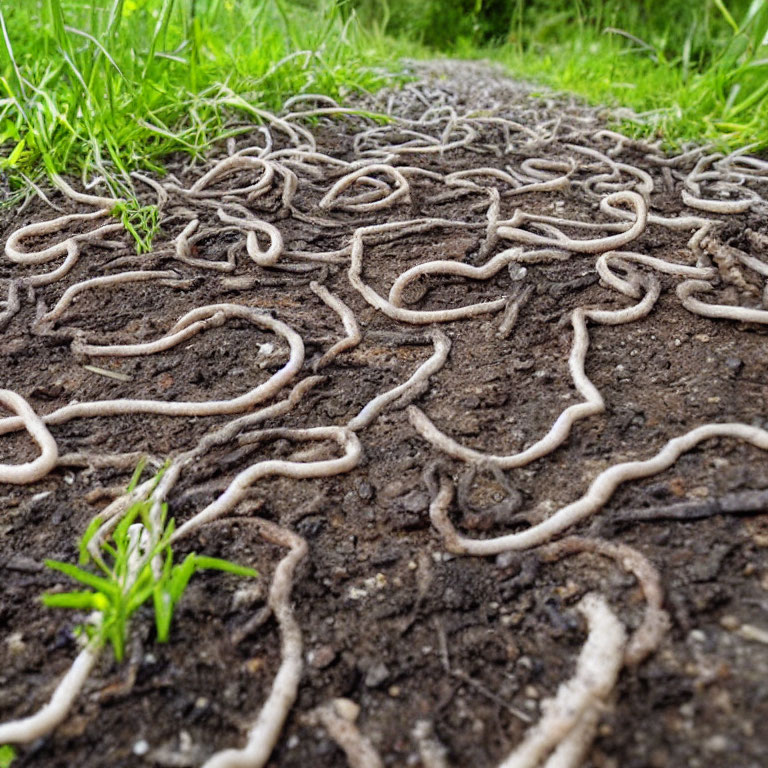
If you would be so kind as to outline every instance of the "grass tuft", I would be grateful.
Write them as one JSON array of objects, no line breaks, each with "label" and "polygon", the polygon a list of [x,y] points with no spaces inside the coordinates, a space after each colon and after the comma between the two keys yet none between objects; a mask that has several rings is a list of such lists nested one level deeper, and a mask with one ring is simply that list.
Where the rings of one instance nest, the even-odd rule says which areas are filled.
[{"label": "grass tuft", "polygon": [[136,199],[132,198],[124,202],[117,203],[111,210],[111,214],[120,220],[124,228],[134,238],[137,253],[149,253],[152,249],[152,241],[159,228],[159,211],[157,205],[141,206]]},{"label": "grass tuft", "polygon": [[47,174],[68,173],[83,177],[102,176],[113,196],[135,201],[130,171],[140,169],[162,172],[163,159],[175,151],[200,156],[214,143],[232,134],[229,126],[240,112],[225,95],[234,93],[248,106],[278,109],[287,97],[305,91],[341,97],[354,90],[374,89],[387,81],[386,74],[372,65],[381,63],[382,53],[353,17],[344,17],[333,0],[316,7],[279,0],[86,0],[71,3],[55,0],[4,5],[0,14],[0,171],[5,171],[14,190]]},{"label": "grass tuft", "polygon": [[[102,574],[86,569],[91,562],[88,546],[104,523],[96,516],[78,543],[80,558],[80,565],[46,559],[46,566],[69,577],[87,588],[79,591],[47,593],[41,597],[47,607],[65,608],[92,613],[83,629],[98,645],[111,644],[116,661],[121,661],[124,657],[130,621],[134,613],[148,601],[152,600],[158,642],[168,642],[174,611],[194,574],[202,570],[217,570],[243,577],[258,577],[258,571],[226,560],[190,553],[180,564],[175,564],[170,541],[175,528],[173,519],[166,522],[166,509],[164,505],[159,525],[152,523],[152,501],[138,501],[129,508],[109,538],[100,542],[100,555],[92,560]],[[135,488],[143,467],[141,463],[127,488],[129,493]],[[154,478],[157,483],[163,471]]]}]

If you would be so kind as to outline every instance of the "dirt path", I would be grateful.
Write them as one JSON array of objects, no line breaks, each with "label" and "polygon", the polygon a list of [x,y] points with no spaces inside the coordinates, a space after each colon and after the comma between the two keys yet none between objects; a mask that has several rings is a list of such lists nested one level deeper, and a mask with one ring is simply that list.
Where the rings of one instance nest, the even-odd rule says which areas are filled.
[{"label": "dirt path", "polygon": [[96,514],[121,497],[140,455],[171,464],[155,494],[182,528],[175,550],[225,557],[260,569],[258,583],[212,573],[195,576],[177,611],[169,644],[156,644],[149,608],[135,615],[125,664],[104,651],[59,726],[21,746],[13,767],[232,766],[443,766],[754,767],[765,765],[768,706],[768,317],[768,162],[696,149],[675,158],[604,129],[600,113],[556,99],[543,99],[479,66],[446,64],[424,69],[419,81],[361,104],[397,117],[391,124],[305,112],[330,105],[308,99],[216,152],[205,165],[176,164],[168,178],[136,182],[149,203],[160,203],[163,227],[151,254],[137,256],[126,233],[105,212],[110,202],[61,189],[49,195],[56,212],[37,199],[0,221],[6,257],[0,263],[1,387],[24,398],[44,453],[12,415],[0,420],[0,509],[0,722],[30,716],[42,707],[81,649],[73,630],[86,617],[42,607],[40,593],[73,586],[41,564],[47,557],[76,563],[78,539]]}]

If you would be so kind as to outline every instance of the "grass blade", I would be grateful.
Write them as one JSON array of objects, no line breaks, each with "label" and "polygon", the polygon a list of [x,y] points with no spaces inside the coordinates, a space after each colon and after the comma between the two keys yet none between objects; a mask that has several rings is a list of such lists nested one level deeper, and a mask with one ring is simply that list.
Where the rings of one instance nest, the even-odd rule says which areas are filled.
[{"label": "grass blade", "polygon": [[95,575],[77,566],[64,562],[52,560],[45,560],[45,565],[50,568],[64,574],[77,581],[98,591],[111,598],[116,598],[119,592],[118,586],[110,580]]},{"label": "grass blade", "polygon": [[8,33],[4,17],[0,8],[0,30],[2,34],[4,49],[10,61],[15,76],[17,92],[23,101],[26,101],[26,95],[21,74],[16,60]]},{"label": "grass blade", "polygon": [[109,606],[109,602],[103,594],[87,591],[81,592],[55,593],[45,593],[42,597],[42,603],[48,607],[66,608],[80,610],[95,611],[105,611]]},{"label": "grass blade", "polygon": [[224,571],[238,576],[255,578],[259,576],[258,570],[248,567],[239,565],[223,559],[198,555],[196,558],[196,566],[200,569]]}]

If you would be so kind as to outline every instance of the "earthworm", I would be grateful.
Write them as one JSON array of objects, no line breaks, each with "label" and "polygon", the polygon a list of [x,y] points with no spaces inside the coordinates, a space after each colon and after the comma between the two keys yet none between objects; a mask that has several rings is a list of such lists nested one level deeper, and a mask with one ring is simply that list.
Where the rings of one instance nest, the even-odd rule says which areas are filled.
[{"label": "earthworm", "polygon": [[59,318],[69,306],[78,294],[86,290],[129,282],[136,282],[160,279],[177,279],[180,275],[175,271],[167,270],[163,271],[133,271],[123,272],[112,275],[91,278],[72,285],[63,293],[53,308],[40,318],[41,323],[50,323]]},{"label": "earthworm", "polygon": [[49,702],[33,715],[17,720],[0,723],[0,741],[4,744],[27,743],[46,735],[64,720],[98,659],[100,650],[95,642],[91,641],[78,655],[68,671],[56,686]]},{"label": "earthworm", "polygon": [[415,406],[410,406],[407,411],[410,422],[421,436],[447,454],[465,461],[495,463],[501,470],[523,466],[550,453],[567,439],[573,426],[577,421],[602,412],[605,407],[603,397],[586,375],[584,368],[589,342],[586,320],[590,319],[602,324],[615,325],[630,322],[648,314],[658,298],[660,287],[656,279],[646,278],[647,293],[636,305],[620,310],[586,310],[579,308],[573,311],[571,318],[574,331],[574,339],[569,358],[569,367],[574,384],[584,401],[567,408],[561,413],[545,436],[526,449],[518,453],[504,456],[487,454],[461,445],[440,431],[426,415]]},{"label": "earthworm", "polygon": [[[283,239],[279,229],[272,224],[253,218],[241,219],[227,213],[221,208],[217,211],[219,217],[222,221],[239,227],[247,232],[246,241],[248,254],[254,262],[260,266],[266,267],[275,265],[283,250]],[[260,249],[255,232],[261,232],[269,238],[270,244],[266,251]]]},{"label": "earthworm", "polygon": [[316,373],[341,353],[358,345],[363,338],[353,312],[347,305],[331,293],[325,286],[313,281],[310,285],[310,289],[328,306],[340,316],[347,336],[343,339],[337,342],[328,350],[313,365],[313,372]]},{"label": "earthworm", "polygon": [[349,428],[335,427],[317,427],[304,429],[278,429],[261,432],[260,437],[283,437],[289,439],[304,441],[311,440],[335,440],[345,452],[340,458],[303,463],[276,459],[259,462],[243,470],[236,476],[222,495],[178,528],[171,539],[171,543],[205,522],[221,517],[231,512],[244,497],[247,490],[252,484],[265,477],[277,475],[296,479],[320,477],[327,477],[349,471],[359,463],[361,452],[361,445],[356,435]]},{"label": "earthworm", "polygon": [[592,481],[587,492],[577,500],[559,509],[542,522],[520,532],[482,540],[467,538],[457,533],[447,514],[453,495],[453,483],[446,475],[441,476],[438,490],[430,507],[430,516],[435,527],[440,533],[448,550],[455,553],[485,556],[498,554],[505,551],[525,549],[543,544],[563,531],[597,512],[611,497],[619,485],[629,481],[658,474],[672,466],[682,454],[691,450],[705,440],[726,437],[739,439],[768,452],[768,431],[755,427],[737,423],[705,424],[668,441],[659,452],[649,459],[632,461],[616,464],[603,471]]},{"label": "earthworm", "polygon": [[[570,680],[560,685],[556,694],[541,705],[543,713],[539,722],[528,731],[521,744],[499,764],[498,768],[538,768],[544,758],[561,744],[576,727],[580,736],[586,735],[582,717],[591,717],[588,713],[598,710],[612,691],[622,665],[626,637],[624,628],[601,596],[591,593],[580,600],[578,608],[586,618],[588,626],[588,637],[577,660],[576,671]],[[544,764],[550,767],[569,763],[558,762],[562,758],[557,758],[556,762]]]},{"label": "earthworm", "polygon": [[669,618],[663,607],[663,593],[660,574],[650,561],[637,550],[625,544],[601,539],[571,536],[544,546],[539,551],[539,556],[546,561],[552,561],[571,554],[582,552],[593,552],[612,559],[635,576],[643,592],[647,605],[644,617],[640,625],[631,635],[625,649],[624,664],[631,666],[638,664],[657,648],[663,635],[669,627]]},{"label": "earthworm", "polygon": [[437,328],[430,333],[434,346],[434,354],[420,366],[408,380],[394,388],[379,395],[369,402],[347,425],[348,430],[355,431],[369,426],[385,407],[394,402],[406,398],[422,384],[428,380],[431,375],[441,369],[447,359],[451,344],[449,338]]},{"label": "earthworm", "polygon": [[[372,164],[352,171],[337,181],[320,201],[319,208],[329,210],[338,209],[359,212],[365,212],[384,208],[402,199],[408,201],[409,189],[408,182],[401,172],[393,166],[382,164]],[[357,181],[365,178],[374,173],[382,173],[392,177],[396,187],[386,196],[373,202],[344,202],[339,196],[349,187]]]},{"label": "earthworm", "polygon": [[625,232],[615,235],[597,239],[577,240],[566,236],[556,239],[544,237],[513,226],[499,226],[498,233],[500,238],[511,239],[531,245],[562,248],[566,250],[581,253],[599,253],[621,247],[636,239],[644,231],[647,221],[647,205],[642,196],[635,192],[629,191],[620,191],[612,194],[602,199],[600,204],[602,208],[617,202],[624,202],[630,204],[635,213],[635,221]]},{"label": "earthworm", "polygon": [[46,263],[68,252],[68,245],[70,241],[96,237],[113,231],[122,230],[122,224],[115,224],[105,225],[94,230],[85,235],[77,235],[37,251],[26,252],[20,249],[21,242],[25,239],[60,232],[73,222],[94,220],[106,216],[109,212],[103,209],[94,212],[81,214],[70,214],[46,221],[29,224],[14,231],[8,238],[5,245],[5,254],[8,259],[16,263],[27,265],[34,265]]},{"label": "earthworm", "polygon": [[[227,261],[212,261],[202,258],[193,258],[191,249],[195,242],[193,236],[199,225],[199,219],[192,219],[177,237],[175,243],[176,259],[190,266],[200,267],[228,273],[234,271],[236,267],[234,256],[229,253]],[[220,235],[228,231],[240,232],[239,227],[231,227],[218,230],[215,234]],[[199,239],[208,235],[208,232],[196,236]]]},{"label": "earthworm", "polygon": [[29,484],[42,478],[55,467],[58,459],[58,448],[47,427],[23,397],[12,390],[0,389],[0,404],[16,413],[21,421],[23,426],[40,448],[41,453],[35,460],[22,464],[0,464],[0,482],[16,484]]},{"label": "earthworm", "polygon": [[[271,163],[260,158],[240,154],[222,159],[200,178],[187,190],[182,190],[188,197],[203,198],[217,198],[225,194],[230,195],[246,195],[270,188],[274,177],[274,168]],[[216,181],[230,173],[242,170],[256,170],[261,170],[261,175],[257,182],[243,187],[219,191],[208,188]]]},{"label": "earthworm", "polygon": [[[271,397],[290,381],[302,367],[304,358],[304,346],[300,336],[287,325],[264,314],[255,309],[232,304],[215,304],[193,310],[182,317],[164,338],[147,344],[132,345],[131,354],[140,354],[152,344],[172,346],[191,332],[190,326],[198,333],[204,326],[195,323],[210,320],[217,316],[215,323],[228,317],[240,317],[280,335],[289,343],[290,357],[287,363],[267,381],[244,394],[228,400],[214,400],[197,402],[141,400],[129,398],[70,404],[62,407],[44,416],[42,421],[47,425],[56,425],[65,423],[75,418],[86,418],[133,413],[151,413],[170,416],[208,416],[241,412]],[[0,420],[0,435],[23,428],[23,421],[19,418],[10,417]],[[105,347],[103,354],[113,354],[109,347]],[[118,355],[126,348],[116,347]],[[83,351],[88,350],[87,345],[82,346]]]},{"label": "earthworm", "polygon": [[336,699],[316,708],[305,716],[307,722],[320,724],[328,733],[333,740],[344,752],[350,768],[383,768],[384,764],[369,739],[360,732],[355,723],[355,719],[357,706],[345,699]]},{"label": "earthworm", "polygon": [[[391,318],[412,324],[427,324],[435,322],[447,322],[497,311],[503,308],[506,303],[505,299],[501,299],[468,305],[459,308],[440,310],[411,310],[398,307],[382,297],[362,280],[362,260],[364,249],[363,236],[367,232],[359,228],[353,236],[350,263],[348,273],[349,281],[370,304]],[[432,226],[439,226],[444,222],[422,220]],[[404,226],[414,222],[396,222],[392,226]],[[374,227],[366,230],[372,233]]]},{"label": "earthworm", "polygon": [[[290,599],[296,567],[306,557],[308,549],[306,541],[297,534],[270,521],[254,518],[255,522],[263,538],[272,543],[288,548],[289,552],[279,563],[274,573],[268,596],[268,604],[277,620],[281,636],[281,662],[269,694],[257,718],[248,731],[246,745],[240,749],[228,749],[215,753],[204,763],[203,768],[262,768],[268,760],[278,740],[285,721],[296,698],[303,668],[303,642],[300,626],[296,620]],[[202,517],[196,516],[197,524],[183,526],[174,533],[174,540],[182,535],[182,528],[188,532],[207,521]]]},{"label": "earthworm", "polygon": [[521,309],[529,302],[534,290],[533,285],[528,285],[510,296],[496,334],[498,338],[507,338],[514,328],[517,322]]},{"label": "earthworm", "polygon": [[395,307],[402,307],[402,294],[408,283],[424,275],[431,274],[454,275],[480,280],[488,279],[510,263],[514,261],[521,252],[519,248],[508,249],[497,255],[480,267],[476,267],[459,262],[446,260],[426,262],[411,268],[400,274],[391,287],[389,294],[389,303]]},{"label": "earthworm", "polygon": [[692,313],[711,318],[736,320],[742,322],[750,322],[764,324],[768,323],[768,311],[729,305],[708,304],[697,299],[693,294],[700,292],[707,292],[713,290],[712,284],[702,280],[687,280],[677,285],[676,292],[678,297],[685,308]]},{"label": "earthworm", "polygon": [[707,212],[721,214],[736,214],[745,212],[751,209],[755,202],[755,198],[744,199],[740,200],[725,200],[703,199],[695,196],[686,190],[681,190],[681,198],[684,204],[690,207]]},{"label": "earthworm", "polygon": [[4,301],[5,309],[0,314],[0,331],[4,329],[6,326],[18,312],[21,306],[19,295],[19,281],[15,280],[11,280],[8,284],[8,291],[6,300]]}]

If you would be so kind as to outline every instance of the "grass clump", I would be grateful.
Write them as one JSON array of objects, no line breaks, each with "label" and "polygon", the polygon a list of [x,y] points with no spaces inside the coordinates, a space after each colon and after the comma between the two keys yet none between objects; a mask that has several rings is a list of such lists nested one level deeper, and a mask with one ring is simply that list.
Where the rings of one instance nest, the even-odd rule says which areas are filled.
[{"label": "grass clump", "polygon": [[279,108],[287,97],[305,91],[338,97],[357,89],[374,89],[386,80],[386,74],[372,66],[382,62],[382,52],[353,19],[343,17],[335,0],[309,0],[308,4],[274,0],[43,0],[4,5],[0,11],[0,169],[7,174],[11,188],[19,189],[47,173],[75,173],[85,178],[101,176],[113,197],[136,201],[129,172],[140,169],[162,172],[164,158],[177,150],[197,157],[213,143],[246,128],[232,124],[250,107]]},{"label": "grass clump", "polygon": [[16,757],[16,751],[11,745],[2,745],[0,748],[0,768],[10,768]]},{"label": "grass clump", "polygon": [[[101,542],[99,556],[91,558],[88,547],[104,522],[98,517],[94,519],[79,542],[80,565],[52,560],[45,560],[45,566],[64,574],[88,588],[84,590],[44,594],[42,599],[45,606],[93,612],[84,630],[99,645],[110,644],[118,662],[124,657],[130,619],[141,606],[152,600],[158,642],[168,642],[174,611],[194,574],[201,570],[217,570],[243,577],[258,577],[258,571],[223,559],[189,553],[181,563],[175,564],[170,541],[175,528],[173,519],[166,522],[166,509],[164,505],[159,526],[151,520],[152,501],[139,501],[131,505],[110,537]],[[128,491],[133,490],[143,467],[139,466]],[[93,562],[102,574],[83,568]]]},{"label": "grass clump", "polygon": [[136,244],[137,253],[150,253],[153,238],[159,229],[159,211],[156,205],[141,206],[137,199],[133,198],[118,203],[111,209],[111,214],[120,220],[124,228],[133,238]]}]

